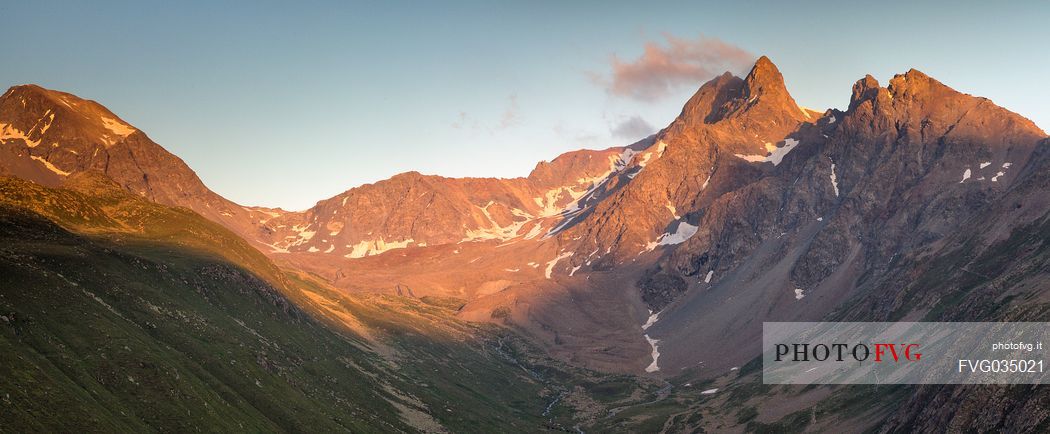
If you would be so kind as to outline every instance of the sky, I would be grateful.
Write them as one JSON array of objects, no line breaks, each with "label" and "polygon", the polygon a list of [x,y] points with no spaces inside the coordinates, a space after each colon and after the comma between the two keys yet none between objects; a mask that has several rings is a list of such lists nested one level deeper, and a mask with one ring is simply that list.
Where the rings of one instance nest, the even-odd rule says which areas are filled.
[{"label": "sky", "polygon": [[98,101],[188,163],[211,189],[238,203],[301,210],[350,188],[411,170],[446,176],[526,176],[536,163],[580,147],[597,149],[630,144],[671,123],[691,94],[706,80],[726,70],[742,76],[759,55],[768,55],[785,76],[787,87],[801,105],[815,109],[846,108],[853,82],[870,73],[884,85],[895,74],[916,68],[963,92],[983,96],[1032,120],[1043,129],[1050,129],[1050,31],[1050,2],[871,2],[856,6],[843,1],[749,2],[609,2],[603,1],[421,2],[119,1],[0,1],[0,86],[33,83]]}]

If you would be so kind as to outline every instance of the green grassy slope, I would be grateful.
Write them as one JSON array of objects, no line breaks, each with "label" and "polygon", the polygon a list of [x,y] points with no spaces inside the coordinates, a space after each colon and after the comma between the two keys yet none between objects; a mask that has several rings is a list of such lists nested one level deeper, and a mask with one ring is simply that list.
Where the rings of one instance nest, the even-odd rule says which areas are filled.
[{"label": "green grassy slope", "polygon": [[406,429],[374,380],[350,365],[370,367],[369,354],[358,350],[301,313],[265,283],[244,270],[203,255],[160,250],[164,262],[134,253],[147,247],[139,244],[127,249],[78,237],[31,213],[6,207],[0,209],[0,310],[6,318],[0,325],[0,389],[5,408],[3,429],[13,431],[96,429],[100,430],[255,431],[369,431]]},{"label": "green grassy slope", "polygon": [[16,179],[0,178],[0,432],[59,431],[101,431],[402,432],[425,431],[480,432],[535,432],[597,426],[610,407],[653,399],[658,383],[629,377],[602,375],[562,365],[503,328],[458,321],[451,301],[353,295],[339,292],[313,276],[280,269],[234,234],[190,211],[156,205],[123,192],[104,179],[88,175],[73,179],[68,189],[52,189]]}]

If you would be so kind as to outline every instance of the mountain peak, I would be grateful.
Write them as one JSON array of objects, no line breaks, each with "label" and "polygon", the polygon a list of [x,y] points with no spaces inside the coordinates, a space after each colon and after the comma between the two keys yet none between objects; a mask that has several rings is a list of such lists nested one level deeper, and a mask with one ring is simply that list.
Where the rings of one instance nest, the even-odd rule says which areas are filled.
[{"label": "mountain peak", "polygon": [[878,81],[872,76],[868,74],[853,85],[851,98],[848,110],[852,111],[864,101],[874,99],[877,95],[880,85]]},{"label": "mountain peak", "polygon": [[906,73],[895,75],[889,82],[887,88],[892,95],[897,96],[901,96],[909,94],[923,93],[933,91],[946,91],[952,94],[960,93],[952,89],[935,79],[918,70],[911,68]]},{"label": "mountain peak", "polygon": [[48,89],[36,84],[23,84],[10,87],[0,98],[6,99],[10,98],[19,100],[20,103],[27,105],[34,101],[42,103],[46,105],[54,105],[59,104],[73,110],[82,100],[74,95],[63,92]]},{"label": "mountain peak", "polygon": [[44,93],[48,90],[36,84],[28,83],[27,84],[15,85],[10,87],[4,94],[5,96],[10,94],[21,93],[29,93],[33,92],[38,93]]},{"label": "mountain peak", "polygon": [[64,143],[72,138],[86,139],[108,147],[117,143],[138,130],[97,102],[80,98],[72,94],[48,89],[34,84],[12,86],[4,94],[0,95],[0,122],[5,128],[4,138],[11,139],[15,138],[24,140],[29,147],[34,147],[44,142],[51,143]]},{"label": "mountain peak", "polygon": [[761,56],[756,62],[751,70],[745,79],[745,87],[744,96],[750,100],[757,97],[770,96],[782,100],[790,100],[791,105],[795,104],[787,90],[785,85],[783,76],[774,63],[767,56]]},{"label": "mountain peak", "polygon": [[781,77],[781,74],[779,70],[776,66],[767,56],[763,55],[757,59],[748,75],[749,78],[754,77]]},{"label": "mountain peak", "polygon": [[721,119],[736,118],[749,118],[758,123],[772,122],[772,124],[788,125],[792,123],[805,121],[810,117],[796,102],[787,90],[783,76],[775,64],[767,56],[761,56],[756,61],[749,73],[743,80],[743,84],[737,97],[724,105],[717,117]]},{"label": "mountain peak", "polygon": [[1045,137],[1045,133],[1029,119],[994,104],[988,99],[960,92],[916,69],[910,69],[906,72],[892,77],[886,87],[882,87],[871,75],[867,75],[854,84],[848,111],[857,116],[879,119],[885,124],[922,125],[923,132],[928,135],[940,127],[946,134],[949,130],[957,137],[967,137],[979,143],[999,143],[1028,142]]},{"label": "mountain peak", "polygon": [[39,94],[43,95],[52,92],[47,89],[39,85],[31,83],[25,83],[27,84],[15,85],[10,87],[4,94],[6,96],[10,94]]}]

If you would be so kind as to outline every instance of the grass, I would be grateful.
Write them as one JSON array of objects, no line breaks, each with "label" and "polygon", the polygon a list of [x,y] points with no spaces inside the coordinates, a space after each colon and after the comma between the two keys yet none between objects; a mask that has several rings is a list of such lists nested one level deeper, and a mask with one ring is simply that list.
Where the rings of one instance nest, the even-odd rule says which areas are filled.
[{"label": "grass", "polygon": [[316,277],[280,269],[234,234],[187,210],[151,204],[97,179],[89,179],[93,193],[47,188],[14,179],[0,179],[0,316],[0,432],[54,431],[369,432],[409,432],[441,428],[456,432],[536,432],[573,426],[577,410],[566,402],[554,407],[549,416],[542,413],[554,397],[581,384],[594,401],[613,403],[648,385],[628,376],[609,376],[563,365],[511,332],[496,326],[465,323],[453,317],[462,300],[429,298],[421,300],[388,296],[354,296],[334,289]]}]

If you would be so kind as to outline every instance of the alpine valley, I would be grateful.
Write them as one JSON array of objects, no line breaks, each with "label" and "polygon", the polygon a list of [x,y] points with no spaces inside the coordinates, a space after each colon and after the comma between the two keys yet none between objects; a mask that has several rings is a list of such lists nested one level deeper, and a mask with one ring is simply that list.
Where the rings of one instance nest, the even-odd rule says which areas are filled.
[{"label": "alpine valley", "polygon": [[762,56],[743,79],[726,72],[702,85],[667,127],[630,145],[570,152],[538,164],[525,178],[448,178],[411,172],[347,190],[302,212],[237,204],[208,189],[187,164],[97,102],[31,84],[12,87],[0,97],[0,354],[0,431],[589,432],[773,432],[1050,431],[1050,388],[1029,385],[777,386],[762,384],[760,355],[763,321],[1050,321],[1050,138],[1031,121],[982,98],[961,93],[915,69],[895,76],[884,86],[868,75],[854,83],[847,110],[814,111],[795,104],[776,65]]}]

